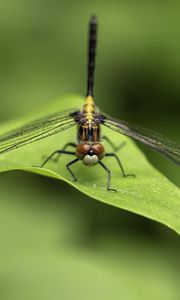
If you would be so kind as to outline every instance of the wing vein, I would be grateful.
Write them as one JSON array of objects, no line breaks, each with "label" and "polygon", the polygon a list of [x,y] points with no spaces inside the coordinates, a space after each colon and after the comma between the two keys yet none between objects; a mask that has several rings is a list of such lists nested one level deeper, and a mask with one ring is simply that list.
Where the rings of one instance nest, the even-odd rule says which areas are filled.
[{"label": "wing vein", "polygon": [[[35,120],[16,129],[1,135],[0,138],[0,154],[4,153],[31,143],[47,137],[53,135],[69,128],[76,125],[76,123],[74,119],[75,118],[69,115],[71,114],[65,115],[63,115],[64,112],[60,112],[40,119]],[[68,112],[71,113],[75,111],[73,110],[69,110]],[[66,110],[65,113],[67,113],[67,112]]]},{"label": "wing vein", "polygon": [[111,118],[111,117],[104,115],[103,116],[104,120],[103,121],[103,125],[121,134],[125,135],[150,147],[159,152],[163,155],[167,157],[171,160],[178,165],[180,165],[180,146],[176,143],[160,134],[148,129],[146,129],[140,126],[136,125],[123,121]]}]

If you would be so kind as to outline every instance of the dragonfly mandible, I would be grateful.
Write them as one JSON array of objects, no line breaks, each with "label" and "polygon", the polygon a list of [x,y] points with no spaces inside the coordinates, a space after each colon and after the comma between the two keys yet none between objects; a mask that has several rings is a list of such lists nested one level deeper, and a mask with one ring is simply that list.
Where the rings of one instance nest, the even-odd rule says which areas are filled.
[{"label": "dragonfly mandible", "polygon": [[[85,102],[81,110],[68,110],[51,115],[45,117],[31,122],[21,127],[1,135],[0,138],[0,154],[4,153],[61,132],[77,125],[77,143],[68,142],[62,149],[55,151],[48,156],[42,164],[42,168],[55,155],[67,154],[65,155],[76,156],[66,166],[74,181],[78,180],[70,167],[78,161],[82,161],[87,166],[93,166],[99,164],[107,173],[107,190],[117,191],[111,188],[111,171],[102,160],[106,157],[114,157],[119,167],[123,177],[131,176],[135,177],[135,174],[126,174],[126,173],[120,160],[116,153],[117,148],[113,143],[109,137],[101,135],[101,127],[105,126],[123,135],[127,136],[148,146],[165,156],[180,166],[180,145],[157,133],[139,126],[136,126],[124,121],[113,118],[99,111],[95,105],[93,95],[94,77],[97,39],[97,20],[95,16],[91,16],[89,24],[88,54],[87,94]],[[103,139],[110,144],[114,151],[107,154],[103,145]],[[69,147],[73,148],[73,151],[67,150]],[[120,147],[121,147],[125,144],[123,143]]]}]

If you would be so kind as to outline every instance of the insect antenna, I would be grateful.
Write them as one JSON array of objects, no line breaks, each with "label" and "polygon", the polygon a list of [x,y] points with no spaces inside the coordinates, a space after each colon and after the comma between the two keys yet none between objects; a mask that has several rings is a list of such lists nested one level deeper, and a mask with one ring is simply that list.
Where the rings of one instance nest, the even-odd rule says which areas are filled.
[{"label": "insect antenna", "polygon": [[96,51],[97,39],[97,20],[96,16],[93,15],[90,20],[89,27],[88,47],[88,68],[87,87],[87,96],[91,96],[93,97],[94,76],[95,64]]}]

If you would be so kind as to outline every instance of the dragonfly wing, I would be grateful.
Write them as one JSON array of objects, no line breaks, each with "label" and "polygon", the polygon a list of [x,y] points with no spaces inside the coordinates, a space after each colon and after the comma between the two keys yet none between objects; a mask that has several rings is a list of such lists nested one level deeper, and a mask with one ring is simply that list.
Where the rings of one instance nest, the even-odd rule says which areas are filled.
[{"label": "dragonfly wing", "polygon": [[106,115],[102,115],[102,124],[107,127],[115,131],[127,136],[144,144],[145,144],[150,147],[159,152],[163,155],[167,157],[171,160],[178,165],[180,165],[180,145],[179,145],[173,141],[151,130],[143,128],[143,127],[129,123],[127,122],[112,118]]},{"label": "dragonfly wing", "polygon": [[74,115],[77,113],[72,110],[66,110],[66,111],[53,114],[30,122],[16,129],[0,135],[0,154],[4,153],[31,143],[50,136],[60,132],[69,128],[77,124],[74,119]]}]

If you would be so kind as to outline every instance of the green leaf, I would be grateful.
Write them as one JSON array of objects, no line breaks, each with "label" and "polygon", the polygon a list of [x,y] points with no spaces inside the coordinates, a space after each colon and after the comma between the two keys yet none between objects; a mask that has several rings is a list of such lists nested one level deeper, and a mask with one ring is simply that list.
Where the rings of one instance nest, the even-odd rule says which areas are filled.
[{"label": "green leaf", "polygon": [[[55,300],[59,299],[74,300],[107,300],[111,299],[126,300],[150,300],[154,299],[163,300],[179,300],[179,276],[180,262],[179,258],[180,244],[179,237],[159,224],[149,224],[148,228],[139,228],[147,223],[140,218],[134,218],[132,215],[103,204],[97,201],[92,201],[84,195],[60,182],[54,181],[24,173],[12,172],[12,174],[0,174],[1,186],[0,209],[0,235],[1,239],[0,256],[0,299],[5,300]],[[147,233],[147,238],[143,235]]]},{"label": "green leaf", "polygon": [[[118,189],[116,193],[106,190],[107,175],[100,165],[89,168],[84,166],[81,161],[71,167],[79,181],[74,183],[65,166],[72,158],[66,155],[62,155],[58,163],[51,161],[50,160],[44,168],[39,167],[45,158],[57,149],[61,149],[66,142],[76,142],[76,128],[74,127],[56,135],[12,151],[0,156],[0,171],[19,170],[27,171],[58,179],[65,181],[80,191],[95,199],[108,204],[133,212],[162,223],[180,233],[180,190],[164,176],[154,168],[151,165],[143,154],[135,144],[129,139],[107,128],[103,128],[103,134],[109,136],[114,143],[118,145],[125,141],[126,145],[120,150],[117,153],[122,162],[127,174],[132,173],[136,174],[136,178],[127,177],[123,178],[118,166],[113,158],[105,158],[104,161],[111,170],[112,174],[112,188]],[[57,101],[47,108],[43,108],[40,114],[36,113],[31,117],[6,124],[0,128],[2,133],[16,128],[21,125],[41,116],[60,111],[73,107],[81,108],[83,103],[83,99],[75,96],[69,96]],[[112,151],[109,145],[105,143],[106,151]]]}]

